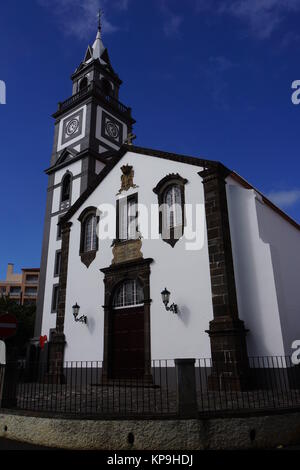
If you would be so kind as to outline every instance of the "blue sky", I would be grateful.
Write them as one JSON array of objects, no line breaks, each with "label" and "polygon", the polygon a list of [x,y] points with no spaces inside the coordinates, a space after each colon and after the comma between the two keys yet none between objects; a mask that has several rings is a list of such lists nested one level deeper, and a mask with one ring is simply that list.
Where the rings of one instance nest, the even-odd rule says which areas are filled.
[{"label": "blue sky", "polygon": [[120,96],[121,102],[132,107],[135,120],[136,144],[219,160],[239,173],[268,196],[300,223],[300,148],[299,143],[300,107],[291,103],[291,83],[300,77],[300,0],[150,0],[29,0],[25,2],[11,0],[1,4],[0,27],[0,80],[5,81],[7,89],[7,105],[0,105],[1,164],[0,191],[2,208],[0,244],[0,279],[4,276],[7,263],[14,262],[17,270],[22,267],[39,266],[45,205],[47,178],[43,172],[49,165],[53,134],[53,120],[52,115],[58,103],[71,95],[70,75],[83,58],[87,45],[95,39],[99,4],[104,9],[103,42],[108,49],[113,66],[123,80]]}]

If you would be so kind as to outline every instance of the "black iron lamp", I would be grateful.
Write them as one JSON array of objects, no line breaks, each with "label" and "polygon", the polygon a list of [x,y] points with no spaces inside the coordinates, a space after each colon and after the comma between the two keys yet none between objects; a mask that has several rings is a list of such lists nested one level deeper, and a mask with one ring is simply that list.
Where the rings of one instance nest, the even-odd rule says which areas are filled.
[{"label": "black iron lamp", "polygon": [[86,324],[87,322],[87,317],[84,315],[83,315],[79,317],[79,313],[80,307],[77,303],[72,307],[73,311],[73,315],[75,320],[75,322],[81,322]]},{"label": "black iron lamp", "polygon": [[179,313],[178,312],[178,306],[174,303],[169,306],[168,306],[170,299],[170,292],[169,292],[166,287],[161,293],[162,299],[163,302],[167,311],[171,311],[175,314]]}]

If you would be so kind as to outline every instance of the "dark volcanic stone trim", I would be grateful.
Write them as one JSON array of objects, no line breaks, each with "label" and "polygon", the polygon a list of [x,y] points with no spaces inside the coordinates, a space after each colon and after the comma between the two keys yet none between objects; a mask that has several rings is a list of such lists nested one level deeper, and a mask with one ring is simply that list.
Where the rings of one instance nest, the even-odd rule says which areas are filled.
[{"label": "dark volcanic stone trim", "polygon": [[99,222],[99,216],[97,216],[97,208],[92,206],[90,206],[83,210],[83,211],[78,218],[78,220],[81,224],[81,231],[80,242],[79,253],[82,263],[88,268],[92,262],[95,258],[99,247],[99,239],[97,234],[97,242],[96,249],[85,252],[84,250],[85,228],[85,223],[87,218],[92,215],[97,217],[97,226]]},{"label": "dark volcanic stone trim", "polygon": [[60,334],[64,333],[65,304],[66,296],[67,279],[68,269],[69,246],[69,242],[71,227],[72,223],[65,223],[62,228],[62,239],[61,258],[61,262],[59,282],[58,305],[56,323],[56,332]]},{"label": "dark volcanic stone trim", "polygon": [[228,315],[237,319],[238,314],[234,273],[230,230],[228,213],[225,178],[229,174],[222,169],[217,169],[200,171],[199,174],[203,179],[207,228],[208,244],[210,267],[212,287],[212,294],[214,313],[214,317]]},{"label": "dark volcanic stone trim", "polygon": [[226,386],[225,381],[230,382],[229,386],[236,390],[246,387],[248,365],[246,341],[246,331],[243,322],[239,319],[234,272],[232,249],[230,231],[225,180],[229,173],[222,165],[199,172],[199,174],[203,179],[208,243],[211,283],[212,299],[214,319],[210,323],[208,333],[210,337],[213,368],[210,385],[213,389],[220,387],[220,380],[222,379],[222,386]]},{"label": "dark volcanic stone trim", "polygon": [[[159,211],[159,232],[162,237],[162,240],[174,247],[175,245],[183,235],[184,231],[185,223],[185,184],[189,181],[182,177],[178,174],[171,174],[167,175],[161,180],[159,182],[153,190],[154,193],[157,194],[158,199]],[[179,226],[170,228],[168,233],[168,231],[163,225],[164,214],[163,213],[164,195],[166,190],[173,185],[179,186],[181,194],[181,208],[182,222]]]},{"label": "dark volcanic stone trim", "polygon": [[103,366],[104,376],[109,379],[110,367],[110,361],[111,357],[110,352],[111,345],[110,340],[110,336],[112,313],[112,304],[114,293],[121,282],[130,279],[137,279],[143,287],[144,293],[144,335],[145,357],[145,378],[149,378],[151,375],[151,352],[150,329],[150,306],[151,302],[150,295],[150,265],[153,261],[153,258],[148,258],[121,263],[99,270],[105,274],[104,280],[105,290],[104,317],[104,345]]}]

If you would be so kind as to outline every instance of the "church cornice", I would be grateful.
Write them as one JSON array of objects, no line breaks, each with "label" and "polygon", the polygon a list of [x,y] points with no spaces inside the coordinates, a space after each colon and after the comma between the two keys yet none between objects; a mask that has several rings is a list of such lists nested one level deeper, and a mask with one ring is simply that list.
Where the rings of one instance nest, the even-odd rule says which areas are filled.
[{"label": "church cornice", "polygon": [[[102,157],[101,155],[94,151],[90,149],[86,149],[81,152],[76,152],[75,153],[73,149],[71,149],[66,148],[62,153],[56,163],[44,171],[45,173],[49,175],[77,161],[86,157],[91,157],[105,164],[107,164],[107,159]],[[71,154],[73,158],[60,162],[60,160],[63,155],[68,155],[66,154]]]}]

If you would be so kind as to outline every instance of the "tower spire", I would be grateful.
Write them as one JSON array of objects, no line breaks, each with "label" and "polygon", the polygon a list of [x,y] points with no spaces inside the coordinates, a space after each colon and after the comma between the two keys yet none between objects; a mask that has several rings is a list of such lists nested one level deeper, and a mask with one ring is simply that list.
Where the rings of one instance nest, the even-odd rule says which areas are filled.
[{"label": "tower spire", "polygon": [[98,59],[102,62],[101,56],[105,49],[105,48],[102,42],[101,34],[102,28],[101,19],[103,15],[103,12],[100,8],[97,15],[98,19],[98,29],[97,33],[96,38],[92,47],[93,55],[93,59]]},{"label": "tower spire", "polygon": [[103,13],[101,9],[102,8],[99,8],[97,16],[98,18],[98,31],[101,35],[102,24],[101,26],[101,20]]}]

